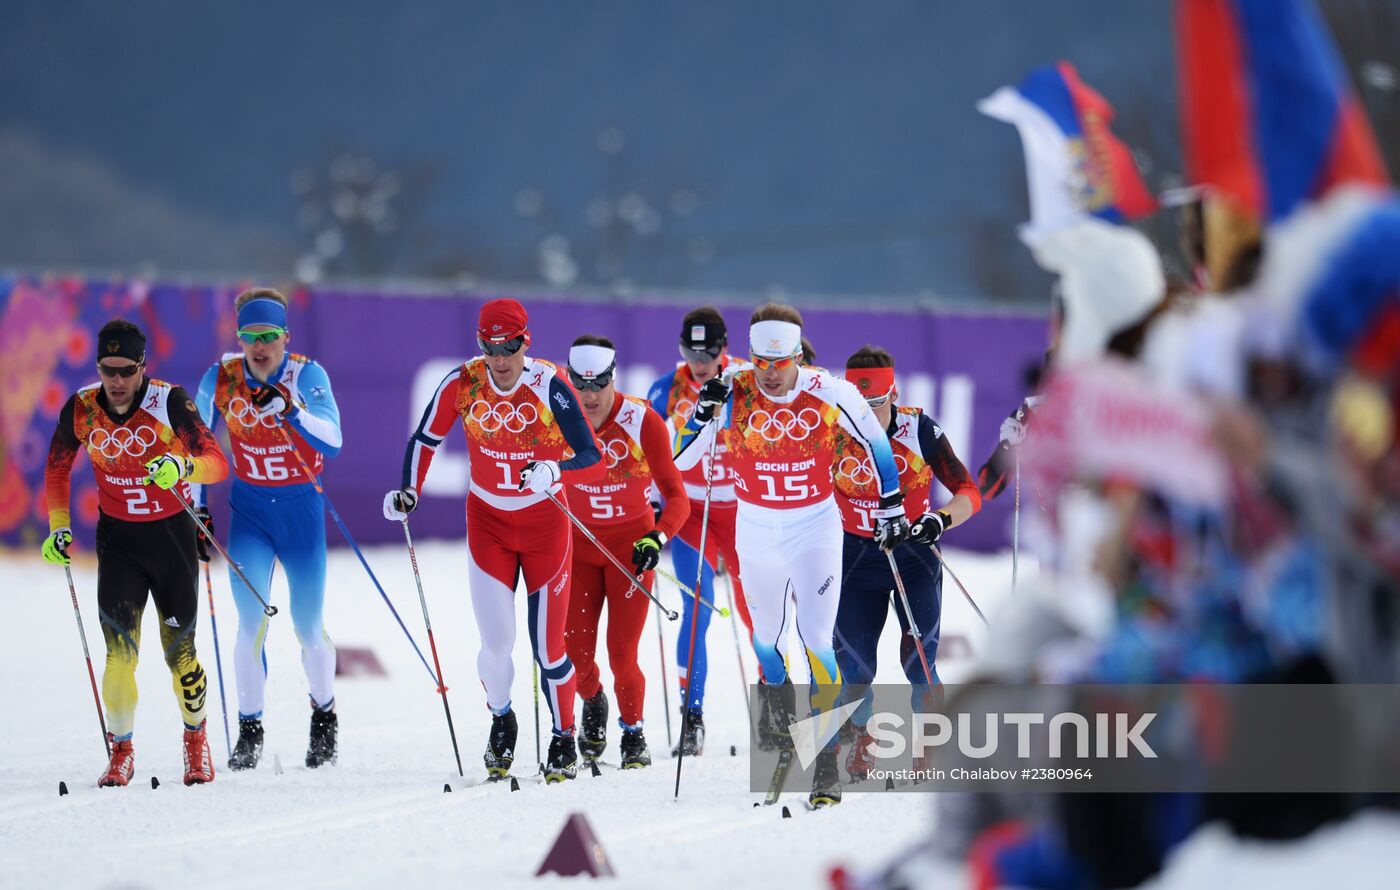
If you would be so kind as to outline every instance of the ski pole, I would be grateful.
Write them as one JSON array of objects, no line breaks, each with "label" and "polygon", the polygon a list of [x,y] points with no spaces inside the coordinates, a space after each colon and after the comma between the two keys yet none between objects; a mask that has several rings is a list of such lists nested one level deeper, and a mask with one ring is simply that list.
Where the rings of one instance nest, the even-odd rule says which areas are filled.
[{"label": "ski pole", "polygon": [[536,754],[538,772],[543,775],[544,767],[541,749],[540,709],[539,711],[540,699],[539,668],[537,659],[532,655],[532,668]]},{"label": "ski pole", "polygon": [[[749,718],[749,725],[753,725],[753,716],[748,687],[746,670],[737,628],[737,622],[730,622],[742,686],[743,697]],[[735,589],[732,578],[732,571],[726,571],[726,584],[730,606],[726,613],[735,608]]]},{"label": "ski pole", "polygon": [[944,569],[953,580],[984,625],[988,625],[987,619],[966,588],[953,572],[942,555],[940,550],[936,544],[931,544],[931,549],[942,565]]},{"label": "ski pole", "polygon": [[432,655],[434,667],[439,681],[437,690],[442,698],[447,724],[456,762],[460,777],[464,777],[458,744],[447,695],[447,691],[431,625],[419,568],[409,528],[407,517],[402,520],[407,545],[424,619],[426,632]]},{"label": "ski pole", "polygon": [[429,665],[421,650],[369,565],[360,549],[329,498],[318,478],[313,472],[292,441],[288,433],[284,422],[279,421],[278,429],[284,441],[298,460],[304,472],[324,501],[330,514],[347,542],[351,547],[396,621],[431,677],[435,686],[442,685],[437,675]]},{"label": "ski pole", "polygon": [[658,646],[661,669],[663,677],[663,701],[665,721],[667,733],[667,748],[673,747],[673,740],[671,722],[669,710],[669,682],[666,667],[666,658],[662,620],[659,611],[653,611],[658,635]]},{"label": "ski pole", "polygon": [[648,598],[673,622],[679,617],[679,613],[666,607],[654,594],[643,585],[639,578],[626,568],[568,508],[568,507],[551,492],[545,491],[546,495],[592,543],[602,552],[617,570],[623,574],[635,589],[642,593]]},{"label": "ski pole", "polygon": [[83,652],[87,667],[102,735],[103,742],[110,759],[111,753],[111,747],[100,697],[86,639],[84,626],[82,621],[75,587],[70,566],[64,565],[70,591],[70,595],[79,632]]},{"label": "ski pole", "polygon": [[200,519],[191,506],[184,498],[180,498],[182,509],[189,515],[205,538],[214,545],[217,551],[224,559],[239,579],[249,590],[262,606],[265,614],[270,617],[276,615],[278,611],[277,607],[270,605],[249,580],[244,573],[240,565],[231,558],[227,551]]},{"label": "ski pole", "polygon": [[1017,449],[1014,461],[1014,475],[1013,538],[1012,569],[1012,590],[1013,596],[1016,590],[1018,575],[1019,536],[1019,523],[1021,491],[1020,455]]},{"label": "ski pole", "polygon": [[[673,800],[678,800],[685,752],[685,742],[690,720],[690,707],[689,684],[692,678],[699,614],[693,612],[691,616],[690,636],[686,676],[687,680],[686,700],[683,704],[680,745],[677,750],[677,768]],[[712,495],[713,477],[712,473],[715,449],[720,431],[718,425],[709,445],[704,467],[706,486],[698,551],[699,557],[696,581],[693,590],[701,590],[705,565],[705,550]],[[697,603],[702,600],[697,596]]]},{"label": "ski pole", "polygon": [[909,627],[909,634],[913,640],[914,647],[918,653],[924,674],[931,690],[936,684],[924,650],[922,635],[917,625],[905,587],[892,550],[885,550],[887,556],[897,592],[901,601]]},{"label": "ski pole", "polygon": [[654,571],[663,578],[673,583],[682,593],[691,597],[701,604],[724,617],[728,617],[732,614],[729,608],[717,606],[687,586],[676,576],[658,566]]},{"label": "ski pole", "polygon": [[215,614],[215,606],[209,562],[203,562],[203,568],[207,590],[210,616],[211,630],[214,640],[217,673],[219,684],[220,702],[229,760],[232,764],[232,745],[227,714],[224,678],[222,671],[221,654]]}]

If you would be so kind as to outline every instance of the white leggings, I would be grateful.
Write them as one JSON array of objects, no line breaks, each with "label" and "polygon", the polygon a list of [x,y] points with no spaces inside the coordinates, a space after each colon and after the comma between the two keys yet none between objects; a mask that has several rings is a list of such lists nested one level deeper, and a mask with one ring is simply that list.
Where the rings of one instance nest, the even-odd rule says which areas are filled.
[{"label": "white leggings", "polygon": [[780,682],[788,675],[779,644],[785,625],[792,623],[787,614],[790,588],[796,603],[796,629],[806,652],[814,684],[832,685],[841,683],[832,644],[840,596],[843,537],[839,511],[833,497],[805,507],[775,509],[739,502],[736,520],[736,548],[744,574],[744,586],[753,623],[753,644],[767,682]]}]

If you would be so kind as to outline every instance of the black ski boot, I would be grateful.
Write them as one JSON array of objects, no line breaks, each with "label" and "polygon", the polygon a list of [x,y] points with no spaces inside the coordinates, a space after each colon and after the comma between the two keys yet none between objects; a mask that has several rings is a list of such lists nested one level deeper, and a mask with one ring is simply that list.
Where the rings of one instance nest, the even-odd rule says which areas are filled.
[{"label": "black ski boot", "polygon": [[338,751],[337,737],[338,733],[338,718],[333,710],[324,710],[313,707],[312,711],[309,742],[305,762],[308,768],[317,768],[326,764],[334,765],[337,761]]},{"label": "black ski boot", "polygon": [[[795,710],[795,691],[791,682],[786,680],[781,684],[759,683],[759,694],[761,707],[757,730],[757,737],[761,750],[792,750],[793,745],[790,733],[790,725],[793,721]],[[765,742],[770,747],[762,747]]]},{"label": "black ski boot", "polygon": [[578,742],[579,755],[586,764],[600,759],[606,747],[606,726],[608,715],[608,699],[601,689],[592,697],[583,701],[581,732]]},{"label": "black ski boot", "polygon": [[573,735],[555,734],[551,741],[546,764],[544,766],[544,776],[546,783],[554,783],[575,779],[578,760]]},{"label": "black ski boot", "polygon": [[809,804],[816,809],[840,803],[842,796],[841,782],[838,764],[838,752],[834,747],[818,753],[814,766],[813,786],[809,796]]},{"label": "black ski boot", "polygon": [[511,710],[500,716],[493,716],[492,725],[484,758],[489,780],[503,779],[508,775],[513,761],[513,749],[516,742],[518,728],[515,713]]},{"label": "black ski boot", "polygon": [[238,718],[238,737],[229,760],[229,768],[234,771],[253,769],[258,765],[264,746],[264,730],[259,718]]},{"label": "black ski boot", "polygon": [[652,760],[642,729],[623,729],[620,745],[622,769],[633,769],[651,766]]},{"label": "black ski boot", "polygon": [[672,750],[672,757],[678,757],[683,748],[685,756],[700,756],[703,752],[705,736],[705,731],[702,712],[698,710],[692,710],[687,714],[683,707],[681,714],[683,728],[680,740]]}]

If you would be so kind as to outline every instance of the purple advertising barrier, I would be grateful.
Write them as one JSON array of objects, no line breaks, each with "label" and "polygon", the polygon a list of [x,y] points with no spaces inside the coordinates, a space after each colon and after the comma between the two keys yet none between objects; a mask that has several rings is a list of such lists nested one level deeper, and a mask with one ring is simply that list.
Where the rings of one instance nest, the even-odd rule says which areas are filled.
[{"label": "purple advertising barrier", "polygon": [[[0,407],[0,542],[37,548],[47,530],[43,488],[44,455],[61,405],[77,387],[94,381],[92,336],[109,317],[129,317],[148,331],[151,373],[194,392],[204,371],[225,351],[236,350],[231,300],[240,288],[47,279],[0,281],[0,391],[7,393]],[[398,543],[402,532],[381,517],[382,493],[400,484],[406,440],[437,384],[474,350],[475,319],[486,295],[423,296],[326,290],[292,292],[291,349],[319,360],[329,374],[344,428],[344,449],[326,465],[324,485],[359,543]],[[1035,316],[800,306],[821,364],[839,370],[850,353],[868,342],[888,348],[896,358],[901,403],[929,409],[972,474],[995,446],[1001,420],[1020,402],[1026,369],[1037,362],[1044,347],[1045,321]],[[562,363],[573,338],[582,333],[606,334],[619,345],[621,389],[644,397],[651,381],[675,365],[683,306],[553,297],[528,299],[533,339],[530,354]],[[460,433],[452,433],[438,452],[414,526],[421,538],[460,538],[464,533],[465,464]],[[948,538],[962,548],[992,549],[1009,543],[1010,496],[1004,496]],[[80,548],[90,545],[97,500],[87,459],[80,457],[72,475],[74,529]],[[748,307],[723,306],[735,352],[745,354]],[[212,487],[209,499],[221,529],[226,529],[226,484]]]}]

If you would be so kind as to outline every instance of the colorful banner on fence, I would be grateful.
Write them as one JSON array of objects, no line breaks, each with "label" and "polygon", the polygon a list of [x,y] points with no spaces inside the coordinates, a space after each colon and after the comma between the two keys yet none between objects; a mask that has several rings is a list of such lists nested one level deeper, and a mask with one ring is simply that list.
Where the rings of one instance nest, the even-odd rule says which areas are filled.
[{"label": "colorful banner on fence", "polygon": [[[48,529],[42,482],[44,460],[59,410],[74,389],[96,381],[91,337],[110,318],[127,317],[147,331],[149,374],[194,390],[202,374],[222,353],[236,348],[232,303],[238,287],[92,282],[72,278],[0,280],[0,543],[37,549]],[[435,386],[450,369],[475,353],[473,335],[478,308],[490,295],[432,296],[301,289],[291,295],[291,349],[314,357],[327,369],[342,417],[345,447],[326,467],[324,485],[360,544],[402,541],[401,531],[381,516],[382,493],[398,485],[406,440]],[[1038,362],[1045,344],[1045,322],[1030,316],[801,307],[821,364],[841,368],[847,355],[866,343],[880,344],[895,354],[901,403],[922,406],[943,426],[959,456],[973,474],[991,451],[1002,419],[1021,402],[1026,370]],[[604,334],[618,344],[620,387],[643,396],[652,380],[676,364],[682,306],[556,297],[526,301],[531,313],[532,354],[563,363],[572,339],[580,333]],[[466,469],[461,437],[454,432],[439,451],[414,522],[416,537],[460,538],[465,532]],[[957,546],[986,550],[1008,544],[1010,497],[991,503],[976,520],[955,532]],[[91,548],[98,494],[82,456],[73,473],[72,507],[78,551]],[[732,331],[744,331],[750,308],[721,307]],[[210,491],[211,507],[224,530],[227,484]]]}]

